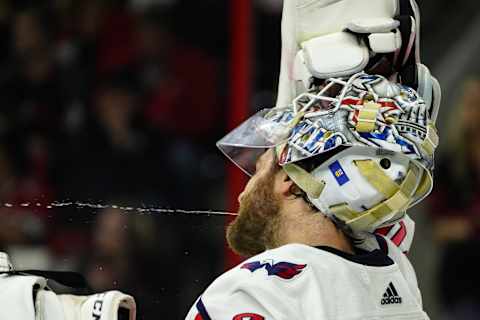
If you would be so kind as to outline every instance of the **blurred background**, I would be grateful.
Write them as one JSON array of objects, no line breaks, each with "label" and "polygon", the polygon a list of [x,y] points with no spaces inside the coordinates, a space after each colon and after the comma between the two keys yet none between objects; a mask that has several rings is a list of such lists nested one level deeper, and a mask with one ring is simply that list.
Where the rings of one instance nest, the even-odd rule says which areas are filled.
[{"label": "blurred background", "polygon": [[[95,203],[167,208],[235,210],[235,199],[245,180],[239,171],[231,167],[215,148],[215,141],[257,109],[274,105],[279,72],[281,0],[110,0],[0,1],[0,203],[42,203],[38,208],[0,207],[0,249],[9,253],[18,268],[72,270],[82,272],[96,291],[116,289],[133,294],[138,302],[138,319],[183,319],[194,300],[214,278],[238,260],[224,246],[225,218],[182,215],[136,214],[110,209],[101,210],[64,208],[46,209],[45,205],[53,201],[82,201]],[[480,5],[477,0],[418,0],[422,13],[422,58],[442,84],[444,96],[439,125],[442,140],[437,161],[435,189],[429,199],[410,213],[417,223],[416,237],[410,256],[416,268],[426,308],[432,319],[480,319],[480,277],[477,271],[480,263],[480,135],[477,131],[480,115]]]}]

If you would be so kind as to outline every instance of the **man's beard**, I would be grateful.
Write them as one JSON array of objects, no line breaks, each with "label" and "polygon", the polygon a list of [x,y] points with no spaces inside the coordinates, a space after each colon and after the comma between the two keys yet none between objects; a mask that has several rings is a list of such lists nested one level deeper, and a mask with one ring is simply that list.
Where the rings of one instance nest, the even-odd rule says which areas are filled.
[{"label": "man's beard", "polygon": [[241,198],[239,211],[236,219],[228,226],[226,236],[228,244],[233,251],[242,256],[249,257],[262,252],[267,249],[276,247],[280,216],[279,213],[280,209],[279,202],[273,192],[274,170],[271,170],[266,176],[262,177],[256,181],[256,185],[246,194]]}]

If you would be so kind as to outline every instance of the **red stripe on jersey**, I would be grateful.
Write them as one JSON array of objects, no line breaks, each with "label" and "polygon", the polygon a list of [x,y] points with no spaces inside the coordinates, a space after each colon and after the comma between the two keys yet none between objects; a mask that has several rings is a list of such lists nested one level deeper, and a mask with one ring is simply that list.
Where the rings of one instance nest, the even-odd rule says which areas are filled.
[{"label": "red stripe on jersey", "polygon": [[385,236],[387,235],[394,226],[386,226],[388,227],[383,227],[375,230],[375,233]]},{"label": "red stripe on jersey", "polygon": [[203,317],[199,314],[197,314],[194,319],[195,320],[204,320]]},{"label": "red stripe on jersey", "polygon": [[407,230],[405,225],[403,221],[401,221],[400,224],[400,228],[397,232],[391,239],[393,243],[397,246],[401,246],[400,245],[403,241],[405,238],[407,234]]}]

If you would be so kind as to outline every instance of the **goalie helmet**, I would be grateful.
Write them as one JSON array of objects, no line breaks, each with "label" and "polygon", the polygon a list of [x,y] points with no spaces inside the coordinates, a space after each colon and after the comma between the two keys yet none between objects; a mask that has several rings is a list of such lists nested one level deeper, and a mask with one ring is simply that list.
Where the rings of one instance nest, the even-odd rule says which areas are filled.
[{"label": "goalie helmet", "polygon": [[[435,111],[411,88],[389,81],[382,76],[360,72],[350,77],[329,78],[321,85],[300,95],[287,107],[262,110],[235,129],[216,144],[222,152],[248,174],[253,174],[256,159],[268,148],[275,148],[279,163],[294,182],[307,194],[308,198],[320,211],[333,219],[343,222],[355,232],[370,231],[396,222],[405,215],[405,210],[422,200],[432,189],[433,153],[439,142],[432,116]],[[306,169],[302,163],[314,163],[313,168]]]},{"label": "goalie helmet", "polygon": [[439,142],[435,125],[441,98],[441,91],[438,82],[420,62],[419,34],[420,18],[415,0],[284,0],[282,24],[282,53],[278,95],[276,107],[260,111],[217,143],[222,152],[247,173],[254,174],[256,158],[268,148],[275,148],[280,164],[289,176],[306,194],[310,202],[323,213],[349,227],[354,232],[370,232],[378,228],[393,224],[404,217],[406,210],[420,201],[431,191],[434,152]]}]

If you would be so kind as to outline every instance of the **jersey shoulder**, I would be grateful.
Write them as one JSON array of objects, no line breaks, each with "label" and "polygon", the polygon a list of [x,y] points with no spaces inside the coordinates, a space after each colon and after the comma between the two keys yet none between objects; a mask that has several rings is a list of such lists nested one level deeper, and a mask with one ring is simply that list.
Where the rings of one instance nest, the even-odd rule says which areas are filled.
[{"label": "jersey shoulder", "polygon": [[221,275],[211,284],[206,293],[212,288],[222,288],[227,286],[233,289],[237,286],[241,286],[252,283],[257,284],[268,283],[272,280],[291,280],[299,278],[306,271],[309,264],[308,255],[304,255],[309,248],[303,245],[291,244],[274,249],[265,251],[248,259]]},{"label": "jersey shoulder", "polygon": [[216,279],[207,289],[204,294],[209,296],[214,295],[218,292],[231,294],[237,290],[249,291],[256,290],[276,291],[286,292],[303,287],[308,287],[308,278],[314,278],[318,286],[331,286],[338,282],[338,275],[342,274],[344,278],[351,278],[360,277],[359,273],[365,266],[397,268],[392,261],[378,264],[378,256],[374,255],[377,260],[372,262],[367,259],[352,259],[353,256],[343,255],[340,251],[325,247],[321,249],[302,244],[288,244],[281,247],[263,252],[239,264]]},{"label": "jersey shoulder", "polygon": [[238,315],[249,315],[252,320],[256,314],[261,319],[278,319],[287,317],[294,319],[293,315],[300,309],[299,302],[291,293],[292,289],[300,290],[306,285],[305,274],[309,262],[291,254],[293,251],[288,246],[266,251],[245,261],[218,277],[205,291],[192,307],[186,319],[208,319],[212,318],[237,319],[244,319]]},{"label": "jersey shoulder", "polygon": [[[418,303],[410,296],[411,289],[419,289],[413,284],[407,284],[395,259],[404,264],[404,258],[397,256],[396,247],[381,237],[380,245],[372,251],[366,251],[362,254],[350,256],[332,248],[324,247],[317,248],[301,244],[289,244],[272,250],[268,250],[245,261],[217,278],[205,291],[192,308],[189,319],[195,319],[197,313],[209,314],[211,318],[220,318],[231,319],[240,314],[253,314],[260,315],[267,319],[307,319],[309,315],[313,314],[323,319],[347,319],[346,314],[361,314],[363,319],[382,318],[393,307],[387,308],[380,304],[388,287],[392,285],[402,298],[402,304],[397,306],[400,313],[409,312],[420,313]],[[346,297],[340,304],[337,297]]]}]

